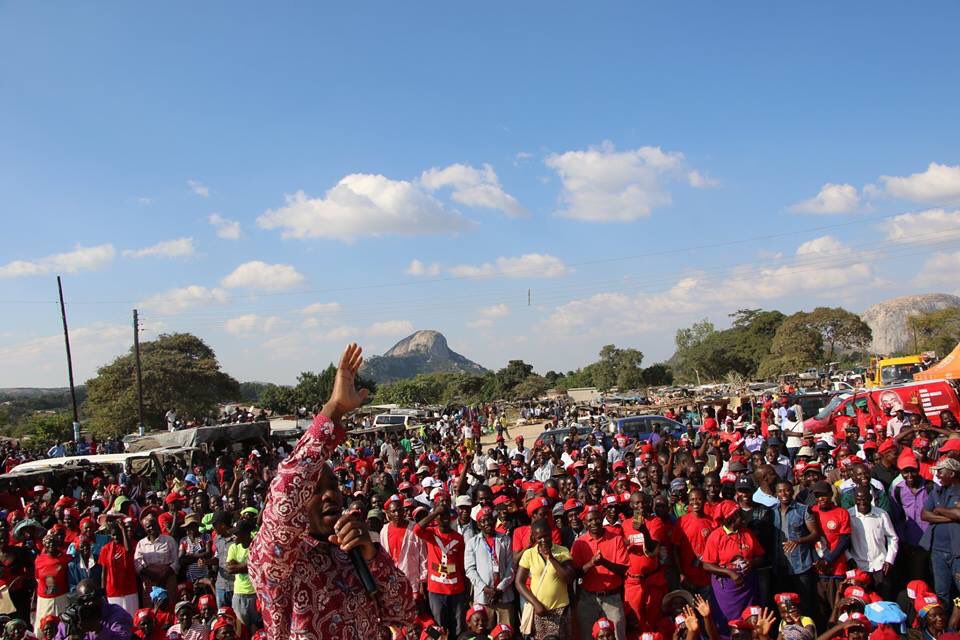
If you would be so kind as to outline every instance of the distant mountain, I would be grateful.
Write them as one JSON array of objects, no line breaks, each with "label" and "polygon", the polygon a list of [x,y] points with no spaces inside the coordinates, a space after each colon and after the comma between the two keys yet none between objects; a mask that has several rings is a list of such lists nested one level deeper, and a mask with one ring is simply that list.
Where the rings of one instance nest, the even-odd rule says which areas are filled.
[{"label": "distant mountain", "polygon": [[[952,307],[960,307],[960,297],[947,294],[922,294],[904,296],[883,301],[868,308],[861,317],[864,322],[871,328],[873,335],[871,351],[878,354],[887,354],[903,351],[913,351],[914,339],[907,323],[909,317],[924,312],[930,312]],[[941,357],[947,354],[937,354]]]},{"label": "distant mountain", "polygon": [[360,371],[361,375],[371,379],[378,383],[385,383],[416,376],[423,373],[448,372],[478,374],[487,373],[486,369],[450,349],[445,338],[441,333],[431,330],[421,330],[401,340],[382,356],[374,356],[365,362]]},{"label": "distant mountain", "polygon": [[[69,387],[45,388],[24,388],[15,387],[11,388],[0,388],[0,401],[58,397],[69,397]],[[85,392],[85,388],[82,384],[77,387],[78,395]]]}]

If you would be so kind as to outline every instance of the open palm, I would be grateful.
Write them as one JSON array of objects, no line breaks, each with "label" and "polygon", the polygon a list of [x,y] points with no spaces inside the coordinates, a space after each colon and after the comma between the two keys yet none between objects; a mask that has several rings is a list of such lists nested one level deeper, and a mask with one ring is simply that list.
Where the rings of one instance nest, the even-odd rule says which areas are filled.
[{"label": "open palm", "polygon": [[324,413],[336,421],[345,414],[361,406],[370,392],[366,389],[356,390],[355,385],[356,375],[363,361],[362,354],[362,348],[355,343],[351,343],[346,348],[341,358],[336,374],[330,399],[324,409]]}]

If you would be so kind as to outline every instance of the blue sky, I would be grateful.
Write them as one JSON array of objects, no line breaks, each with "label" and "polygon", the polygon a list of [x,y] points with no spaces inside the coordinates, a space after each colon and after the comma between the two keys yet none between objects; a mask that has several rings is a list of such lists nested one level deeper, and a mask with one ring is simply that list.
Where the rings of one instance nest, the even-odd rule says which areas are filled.
[{"label": "blue sky", "polygon": [[255,4],[210,2],[153,5],[7,3],[0,8],[0,187],[5,236],[0,264],[0,386],[59,386],[66,383],[54,275],[63,274],[80,380],[130,346],[130,310],[141,309],[146,339],[164,331],[191,330],[214,346],[227,370],[239,378],[291,382],[299,371],[323,367],[352,339],[378,354],[415,328],[437,328],[463,354],[493,369],[521,357],[541,371],[582,367],[607,343],[640,348],[648,364],[671,355],[674,330],[706,315],[722,326],[731,311],[745,306],[795,310],[825,304],[855,309],[902,293],[957,292],[956,268],[960,267],[960,128],[957,124],[960,5],[950,2],[904,3],[499,3],[474,6],[446,3]]}]

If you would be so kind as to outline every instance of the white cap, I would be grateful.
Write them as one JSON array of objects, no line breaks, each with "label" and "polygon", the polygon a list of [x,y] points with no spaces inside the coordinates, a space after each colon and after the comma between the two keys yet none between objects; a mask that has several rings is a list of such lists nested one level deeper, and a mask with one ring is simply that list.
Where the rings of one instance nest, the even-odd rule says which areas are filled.
[{"label": "white cap", "polygon": [[457,496],[455,503],[456,507],[472,507],[472,500],[469,496],[465,495]]},{"label": "white cap", "polygon": [[487,459],[485,465],[487,471],[499,470],[499,465],[496,460],[491,459]]}]

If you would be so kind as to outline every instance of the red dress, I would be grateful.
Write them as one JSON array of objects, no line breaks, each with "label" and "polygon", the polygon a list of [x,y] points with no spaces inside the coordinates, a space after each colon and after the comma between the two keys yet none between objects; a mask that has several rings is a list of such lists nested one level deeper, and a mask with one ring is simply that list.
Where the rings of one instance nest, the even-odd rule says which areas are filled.
[{"label": "red dress", "polygon": [[623,533],[628,555],[628,567],[624,585],[624,611],[628,620],[628,640],[638,639],[643,632],[657,631],[662,616],[661,611],[662,601],[668,590],[666,571],[660,560],[660,546],[652,555],[648,555],[643,536],[635,527],[633,519],[622,522]]}]

